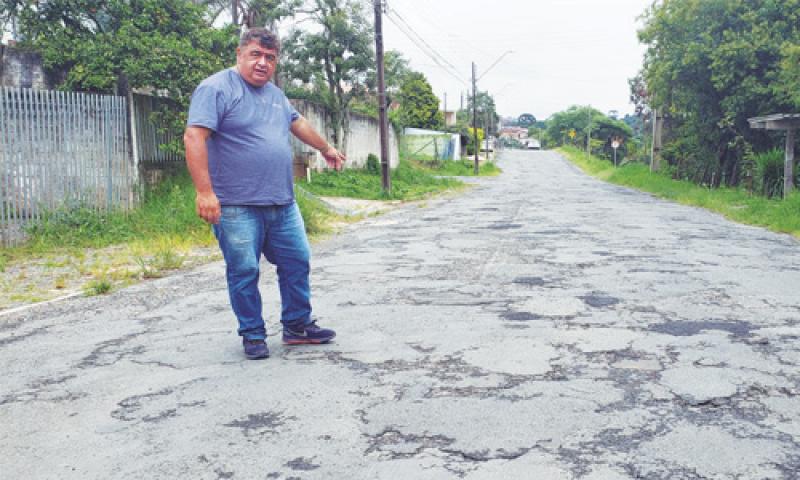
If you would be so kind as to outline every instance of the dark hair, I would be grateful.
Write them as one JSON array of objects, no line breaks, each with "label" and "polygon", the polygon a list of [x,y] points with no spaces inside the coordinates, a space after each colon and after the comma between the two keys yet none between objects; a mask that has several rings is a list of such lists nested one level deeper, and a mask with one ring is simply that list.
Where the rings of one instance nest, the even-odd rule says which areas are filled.
[{"label": "dark hair", "polygon": [[243,47],[255,41],[265,48],[280,51],[280,42],[277,36],[265,28],[251,28],[242,34],[240,38],[239,46]]}]

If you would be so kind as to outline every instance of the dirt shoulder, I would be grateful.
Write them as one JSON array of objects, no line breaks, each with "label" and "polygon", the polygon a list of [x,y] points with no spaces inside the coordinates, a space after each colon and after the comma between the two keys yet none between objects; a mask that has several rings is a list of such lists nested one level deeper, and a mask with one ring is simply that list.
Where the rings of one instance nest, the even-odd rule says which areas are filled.
[{"label": "dirt shoulder", "polygon": [[[221,254],[215,244],[178,246],[168,245],[156,252],[146,251],[136,244],[124,244],[95,249],[67,249],[6,264],[0,278],[0,316],[35,304],[83,295],[96,295],[151,279],[163,277],[221,259]],[[358,220],[383,213],[400,206],[403,202],[366,200],[338,197],[320,197],[321,200],[346,219],[330,226],[335,232]]]}]

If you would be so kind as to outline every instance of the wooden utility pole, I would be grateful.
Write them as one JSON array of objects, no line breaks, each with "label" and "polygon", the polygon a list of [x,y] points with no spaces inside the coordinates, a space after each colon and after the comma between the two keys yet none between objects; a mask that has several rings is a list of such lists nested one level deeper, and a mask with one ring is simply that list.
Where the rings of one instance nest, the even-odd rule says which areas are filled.
[{"label": "wooden utility pole", "polygon": [[384,56],[382,32],[382,0],[374,0],[376,57],[378,80],[378,93],[381,153],[382,188],[384,193],[391,193],[391,188],[390,169],[388,149],[388,135],[386,107],[387,109],[384,72]]},{"label": "wooden utility pole", "polygon": [[473,97],[473,124],[474,146],[474,171],[475,175],[479,175],[479,150],[480,148],[477,130],[477,101],[476,78],[476,67],[474,62],[472,62],[472,75]]},{"label": "wooden utility pole", "polygon": [[660,169],[660,155],[662,144],[662,135],[663,117],[658,115],[658,109],[653,109],[652,114],[653,130],[653,134],[651,150],[651,160],[650,169],[653,173]]}]

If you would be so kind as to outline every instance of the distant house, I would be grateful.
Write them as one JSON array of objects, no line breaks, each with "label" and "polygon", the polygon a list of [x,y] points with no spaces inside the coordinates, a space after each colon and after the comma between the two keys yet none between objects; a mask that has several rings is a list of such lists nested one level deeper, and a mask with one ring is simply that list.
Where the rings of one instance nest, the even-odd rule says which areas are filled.
[{"label": "distant house", "polygon": [[452,126],[456,125],[456,112],[454,111],[445,111],[443,112],[444,116],[444,123],[446,127],[448,126]]},{"label": "distant house", "polygon": [[523,127],[504,127],[498,132],[498,136],[503,139],[510,139],[522,141],[528,138],[528,129]]}]

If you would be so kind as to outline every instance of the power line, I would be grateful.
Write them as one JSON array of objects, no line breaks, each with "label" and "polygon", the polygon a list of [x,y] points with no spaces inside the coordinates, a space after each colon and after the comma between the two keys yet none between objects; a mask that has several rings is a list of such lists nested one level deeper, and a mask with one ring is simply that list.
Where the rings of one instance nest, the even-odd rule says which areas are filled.
[{"label": "power line", "polygon": [[410,40],[424,53],[428,56],[441,68],[450,75],[461,83],[467,85],[464,79],[459,76],[457,67],[455,67],[434,48],[411,27],[395,9],[387,6],[387,18]]}]

